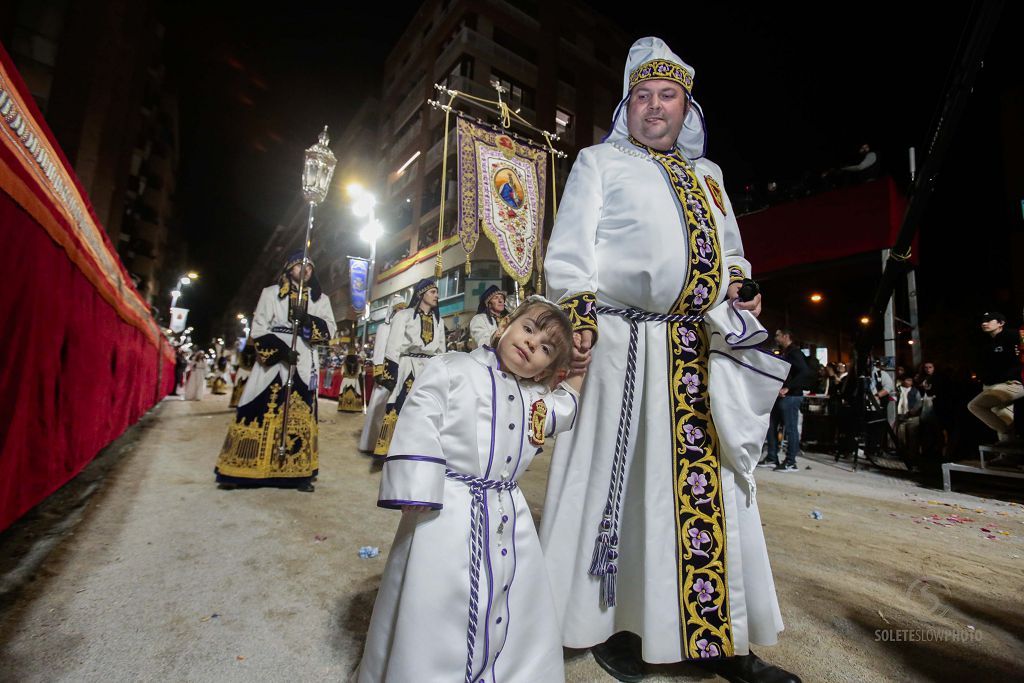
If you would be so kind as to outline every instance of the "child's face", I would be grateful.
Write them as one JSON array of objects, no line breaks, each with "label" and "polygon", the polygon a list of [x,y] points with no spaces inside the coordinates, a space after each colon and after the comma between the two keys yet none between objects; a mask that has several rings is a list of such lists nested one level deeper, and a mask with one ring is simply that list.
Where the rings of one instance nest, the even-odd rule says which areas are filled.
[{"label": "child's face", "polygon": [[556,351],[552,337],[549,333],[539,329],[536,323],[534,311],[528,311],[511,323],[499,340],[496,351],[501,363],[512,372],[522,378],[535,379],[550,369],[556,355]]}]

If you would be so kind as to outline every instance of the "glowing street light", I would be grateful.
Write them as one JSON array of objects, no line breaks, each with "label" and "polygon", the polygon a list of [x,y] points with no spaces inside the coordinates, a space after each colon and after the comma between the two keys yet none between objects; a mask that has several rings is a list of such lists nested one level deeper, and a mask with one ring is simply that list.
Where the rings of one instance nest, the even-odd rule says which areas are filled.
[{"label": "glowing street light", "polygon": [[860,318],[860,323],[863,325],[868,325],[870,322],[870,318],[866,316],[864,316]]},{"label": "glowing street light", "polygon": [[823,296],[819,293],[813,293],[810,297],[810,301],[814,303],[819,303],[823,300]]},{"label": "glowing street light", "polygon": [[187,273],[187,277],[193,280],[195,280],[199,278],[199,274],[193,271],[189,271],[191,272]]},{"label": "glowing street light", "polygon": [[[379,220],[374,219],[367,223],[360,232],[360,235],[363,240],[375,246],[376,242],[383,233],[383,226]],[[371,261],[374,259],[371,255]]]}]

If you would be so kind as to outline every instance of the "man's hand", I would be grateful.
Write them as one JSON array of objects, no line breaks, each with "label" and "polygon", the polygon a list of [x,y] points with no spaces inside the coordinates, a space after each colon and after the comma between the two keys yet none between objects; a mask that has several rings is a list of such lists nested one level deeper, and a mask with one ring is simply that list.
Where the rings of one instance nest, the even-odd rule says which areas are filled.
[{"label": "man's hand", "polygon": [[591,360],[591,348],[593,341],[593,330],[585,330],[573,334],[574,346],[570,368],[574,374],[585,372],[589,365]]},{"label": "man's hand", "polygon": [[782,397],[786,397],[788,393],[789,389],[784,387],[779,390],[779,396]]},{"label": "man's hand", "polygon": [[[754,298],[749,301],[737,301],[735,307],[738,309],[751,311],[754,316],[758,317],[761,311],[762,305],[762,297],[759,292]],[[728,300],[738,299],[740,287],[742,286],[742,282],[734,282],[728,287],[727,296]]]}]

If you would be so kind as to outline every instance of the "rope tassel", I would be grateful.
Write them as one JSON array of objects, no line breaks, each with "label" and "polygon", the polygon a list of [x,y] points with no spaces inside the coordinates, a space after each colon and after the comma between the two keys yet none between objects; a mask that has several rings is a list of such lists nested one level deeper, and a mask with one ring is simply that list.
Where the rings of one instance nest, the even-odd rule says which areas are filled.
[{"label": "rope tassel", "polygon": [[599,305],[597,313],[618,315],[627,320],[629,325],[629,337],[623,398],[612,464],[608,495],[597,537],[590,567],[587,573],[601,578],[600,587],[600,597],[603,608],[612,607],[616,605],[616,589],[621,499],[624,483],[634,391],[639,331],[639,322],[699,322],[703,316],[687,316],[672,314],[656,314],[634,309],[619,309]]},{"label": "rope tassel", "polygon": [[611,548],[609,535],[605,532],[601,532],[597,537],[590,567],[588,571],[591,575],[598,576],[602,576],[606,574],[609,557],[609,553]]}]

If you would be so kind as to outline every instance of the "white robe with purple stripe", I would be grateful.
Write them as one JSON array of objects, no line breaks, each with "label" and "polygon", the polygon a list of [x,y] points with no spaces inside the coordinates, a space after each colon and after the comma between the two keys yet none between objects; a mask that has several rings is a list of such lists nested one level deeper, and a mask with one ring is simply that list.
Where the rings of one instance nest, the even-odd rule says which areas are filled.
[{"label": "white robe with purple stripe", "polygon": [[[459,681],[466,680],[470,605],[470,550],[472,499],[469,485],[445,478],[446,469],[493,481],[515,481],[541,449],[531,441],[531,414],[537,401],[546,407],[543,429],[546,438],[573,428],[579,397],[565,384],[552,391],[504,372],[492,350],[481,348],[469,353],[448,353],[426,362],[401,412],[383,469],[378,505],[395,508],[418,503],[433,508],[428,512],[403,514],[377,595],[363,657],[355,679],[360,682]],[[561,683],[564,679],[562,645],[553,600],[534,523],[521,490],[484,491],[483,551],[480,562],[472,679],[498,683]]]}]

